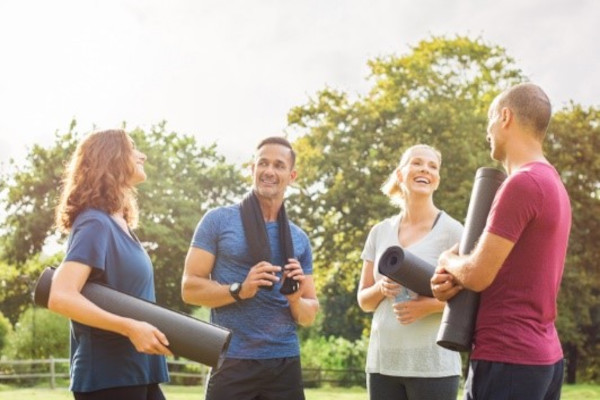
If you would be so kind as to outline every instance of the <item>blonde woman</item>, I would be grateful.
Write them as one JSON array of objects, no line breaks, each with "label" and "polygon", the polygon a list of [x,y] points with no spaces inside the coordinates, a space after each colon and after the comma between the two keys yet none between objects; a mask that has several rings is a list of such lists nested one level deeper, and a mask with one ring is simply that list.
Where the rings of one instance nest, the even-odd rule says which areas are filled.
[{"label": "blonde woman", "polygon": [[136,148],[128,134],[121,130],[109,130],[92,133],[79,144],[65,172],[60,203],[56,211],[56,225],[64,232],[69,233],[68,246],[64,260],[55,272],[49,299],[49,308],[71,319],[71,388],[75,399],[163,400],[164,396],[158,384],[169,380],[164,355],[169,355],[168,342],[164,334],[148,323],[118,316],[99,308],[80,293],[87,281],[100,283],[149,301],[155,301],[153,270],[150,258],[132,230],[136,225],[138,213],[134,186],[146,180],[144,165],[146,156]]},{"label": "blonde woman", "polygon": [[459,241],[463,228],[460,223],[436,207],[432,197],[440,184],[441,153],[429,145],[420,144],[409,148],[403,154],[399,164],[381,189],[401,209],[398,214],[377,224],[371,229],[362,253],[363,265],[357,296],[359,305],[363,311],[374,313],[372,321],[366,368],[369,395],[372,400],[401,399],[455,400],[457,396],[461,367],[460,354],[443,348],[435,342],[445,303],[429,297],[419,296],[379,273],[377,267],[379,259],[389,246],[400,246],[433,265],[437,265],[438,256]]}]

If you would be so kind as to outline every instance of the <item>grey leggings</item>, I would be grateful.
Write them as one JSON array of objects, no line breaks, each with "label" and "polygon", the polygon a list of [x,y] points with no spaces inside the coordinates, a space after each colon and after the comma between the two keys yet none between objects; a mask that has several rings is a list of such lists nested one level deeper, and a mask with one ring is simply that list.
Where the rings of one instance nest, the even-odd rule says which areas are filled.
[{"label": "grey leggings", "polygon": [[439,377],[431,378],[401,377],[391,376],[374,373],[369,373],[367,376],[367,384],[370,400],[419,400],[423,399],[432,400],[457,400],[460,376]]}]

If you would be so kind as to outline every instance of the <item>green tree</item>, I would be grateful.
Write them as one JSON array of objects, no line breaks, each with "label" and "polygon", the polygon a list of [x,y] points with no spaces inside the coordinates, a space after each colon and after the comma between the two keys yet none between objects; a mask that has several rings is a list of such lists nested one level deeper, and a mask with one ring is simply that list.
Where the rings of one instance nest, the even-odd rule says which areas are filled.
[{"label": "green tree", "polygon": [[10,264],[0,260],[0,285],[2,289],[0,292],[0,312],[6,316],[13,324],[17,323],[18,318],[23,311],[32,304],[32,294],[38,277],[43,268],[47,266],[57,265],[63,256],[60,252],[50,257],[39,255],[41,254],[34,255],[19,265],[15,264]]},{"label": "green tree", "polygon": [[292,109],[288,116],[291,134],[300,136],[295,142],[298,153],[299,178],[297,182],[298,190],[294,197],[295,212],[303,227],[307,228],[315,246],[315,270],[324,313],[322,329],[324,335],[343,336],[351,340],[357,340],[369,325],[369,318],[356,307],[356,291],[361,268],[360,253],[372,224],[398,212],[378,189],[397,164],[402,151],[413,144],[428,143],[440,149],[444,157],[441,173],[441,184],[436,196],[436,204],[460,221],[464,219],[475,172],[478,167],[492,165],[485,137],[488,107],[495,95],[502,89],[524,78],[502,48],[464,37],[446,38],[435,37],[421,42],[406,55],[382,57],[369,61],[371,88],[366,95],[353,99],[348,94],[327,88],[319,92],[304,105]]},{"label": "green tree", "polygon": [[553,115],[545,149],[550,160],[556,166],[568,191],[572,207],[572,225],[564,276],[559,297],[559,312],[557,325],[567,360],[567,382],[575,384],[577,372],[584,380],[600,381],[600,295],[600,290],[597,285],[600,280],[600,264],[598,260],[598,243],[600,243],[600,152],[600,109],[588,108],[572,103]]},{"label": "green tree", "polygon": [[65,134],[55,133],[55,144],[49,147],[45,147],[38,144],[34,145],[26,156],[24,162],[19,163],[11,159],[9,166],[2,174],[0,181],[0,191],[5,218],[0,225],[3,234],[0,243],[2,247],[2,259],[11,264],[19,265],[40,252],[48,237],[54,233],[53,224],[53,210],[56,204],[65,162],[69,156],[74,150],[79,138],[78,134],[74,132],[75,122],[74,120]]}]

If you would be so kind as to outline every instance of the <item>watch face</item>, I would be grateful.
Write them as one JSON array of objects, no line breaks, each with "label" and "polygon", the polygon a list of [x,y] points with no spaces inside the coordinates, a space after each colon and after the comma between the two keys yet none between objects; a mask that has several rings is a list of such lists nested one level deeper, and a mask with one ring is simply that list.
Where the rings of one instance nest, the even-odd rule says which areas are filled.
[{"label": "watch face", "polygon": [[234,293],[238,293],[240,291],[241,285],[241,284],[236,282],[236,283],[231,284],[230,289],[230,291]]}]

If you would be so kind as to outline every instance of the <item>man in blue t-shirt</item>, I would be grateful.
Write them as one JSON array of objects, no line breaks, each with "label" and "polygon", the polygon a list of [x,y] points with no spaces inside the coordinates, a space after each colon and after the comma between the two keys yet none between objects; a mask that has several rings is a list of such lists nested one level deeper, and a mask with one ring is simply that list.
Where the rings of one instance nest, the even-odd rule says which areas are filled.
[{"label": "man in blue t-shirt", "polygon": [[212,370],[206,392],[206,400],[242,400],[279,398],[289,400],[304,399],[301,373],[299,344],[296,329],[297,325],[308,326],[314,322],[319,307],[312,275],[312,253],[307,235],[297,226],[287,220],[284,204],[285,189],[296,179],[295,154],[289,142],[281,137],[269,137],[258,144],[252,168],[253,184],[252,191],[242,203],[214,209],[207,212],[197,226],[186,258],[182,284],[182,298],[186,303],[211,307],[211,322],[233,330],[232,339],[222,366]]}]

